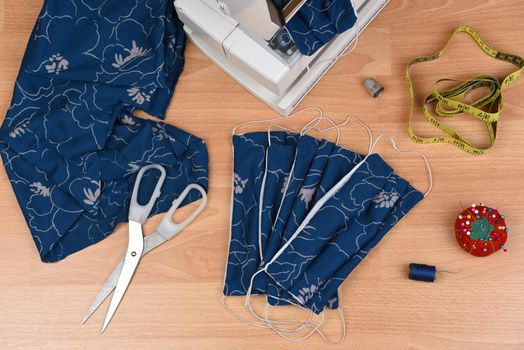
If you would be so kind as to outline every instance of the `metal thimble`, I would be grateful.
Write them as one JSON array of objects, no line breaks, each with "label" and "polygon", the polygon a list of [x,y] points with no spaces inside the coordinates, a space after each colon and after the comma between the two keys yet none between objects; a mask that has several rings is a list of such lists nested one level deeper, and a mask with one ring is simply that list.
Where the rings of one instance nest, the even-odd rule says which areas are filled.
[{"label": "metal thimble", "polygon": [[383,93],[384,89],[384,87],[377,82],[377,81],[372,78],[368,78],[364,83],[364,84],[366,88],[373,98],[375,98],[379,96]]}]

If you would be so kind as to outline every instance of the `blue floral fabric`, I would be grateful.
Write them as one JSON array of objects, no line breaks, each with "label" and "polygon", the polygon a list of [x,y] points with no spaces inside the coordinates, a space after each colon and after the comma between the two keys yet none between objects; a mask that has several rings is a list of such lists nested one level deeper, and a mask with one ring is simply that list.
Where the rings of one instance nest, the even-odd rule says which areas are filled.
[{"label": "blue floral fabric", "polygon": [[[416,190],[406,181],[393,172],[392,168],[376,153],[366,157],[324,140],[318,140],[306,135],[296,135],[272,132],[269,137],[283,141],[294,140],[289,146],[294,152],[280,152],[280,159],[275,155],[271,158],[267,141],[268,133],[263,132],[234,136],[234,181],[231,238],[224,288],[224,295],[246,295],[251,284],[253,294],[266,294],[271,305],[299,304],[317,313],[327,308],[337,308],[339,304],[337,290],[340,285],[376,244],[423,198],[423,194]],[[275,174],[286,174],[290,181],[278,183],[282,192],[282,200],[272,204],[278,207],[270,232],[258,231],[259,220],[258,211],[264,212],[270,205],[259,200],[264,177],[269,178]],[[271,237],[278,237],[275,248],[269,243]],[[261,222],[267,219],[260,215]],[[279,193],[279,187],[272,192]]]},{"label": "blue floral fabric", "polygon": [[[43,262],[55,262],[107,237],[120,222],[127,221],[129,196],[138,170],[146,164],[157,163],[165,167],[168,174],[163,193],[152,214],[165,211],[188,184],[196,182],[208,188],[208,159],[206,147],[202,140],[170,125],[133,116],[136,108],[162,119],[172,96],[174,87],[183,68],[184,35],[181,24],[175,17],[172,1],[151,0],[105,1],[79,0],[46,0],[30,39],[15,86],[12,103],[0,131],[0,151],[9,178]],[[144,202],[154,179],[150,174],[140,194]],[[197,199],[194,195],[186,200],[186,204]]]},{"label": "blue floral fabric", "polygon": [[292,37],[298,49],[302,54],[311,56],[337,35],[342,33],[353,27],[357,19],[356,12],[352,4],[351,0],[308,0],[289,21],[286,26]]},{"label": "blue floral fabric", "polygon": [[[229,256],[226,271],[224,291],[224,295],[245,295],[250,284],[250,280],[261,264],[261,251],[259,247],[259,224],[260,198],[261,190],[264,179],[266,153],[269,144],[267,132],[256,132],[251,134],[233,136],[234,162],[231,238],[229,248]],[[279,145],[296,144],[298,137],[294,135],[288,135],[284,132],[271,132],[271,141],[273,145]],[[285,180],[286,172],[282,171],[280,182],[283,187]],[[270,177],[278,180],[279,172],[275,172],[275,176]]]}]

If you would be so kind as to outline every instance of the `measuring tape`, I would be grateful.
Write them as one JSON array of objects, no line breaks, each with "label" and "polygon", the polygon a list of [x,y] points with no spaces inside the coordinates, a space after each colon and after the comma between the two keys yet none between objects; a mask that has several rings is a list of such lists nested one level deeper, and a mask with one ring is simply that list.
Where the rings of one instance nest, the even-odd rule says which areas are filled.
[{"label": "measuring tape", "polygon": [[[430,56],[415,57],[409,63],[406,70],[406,77],[411,103],[410,114],[408,124],[408,135],[414,141],[421,144],[442,143],[449,143],[473,155],[483,155],[493,147],[496,140],[497,124],[503,108],[502,92],[518,80],[524,68],[524,59],[520,56],[495,50],[481,38],[479,34],[471,27],[467,26],[458,27],[442,50]],[[482,75],[467,81],[460,81],[452,79],[440,79],[434,84],[432,93],[424,98],[423,112],[426,119],[434,126],[447,134],[447,136],[431,137],[421,137],[415,134],[412,128],[412,119],[415,101],[415,96],[410,76],[410,68],[417,63],[436,60],[442,56],[456,36],[461,33],[466,33],[474,40],[484,53],[493,58],[513,64],[519,68],[510,74],[500,83],[497,78],[489,75]],[[448,118],[465,113],[477,118],[485,123],[490,137],[490,144],[485,148],[478,148],[462,137],[458,133],[435,118],[428,109],[428,104],[436,102],[434,113],[439,117]],[[481,87],[488,87],[490,91],[487,95],[469,104],[460,102],[468,92]],[[438,89],[438,84],[452,81],[461,83],[453,88],[442,90]],[[487,107],[488,112],[480,108]]]}]

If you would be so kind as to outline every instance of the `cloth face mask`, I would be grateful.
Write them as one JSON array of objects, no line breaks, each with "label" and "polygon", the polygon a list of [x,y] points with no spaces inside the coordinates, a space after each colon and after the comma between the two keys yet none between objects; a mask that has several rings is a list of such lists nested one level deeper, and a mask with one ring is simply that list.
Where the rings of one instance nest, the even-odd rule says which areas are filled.
[{"label": "cloth face mask", "polygon": [[[309,173],[313,174],[319,172],[327,152],[329,152],[331,143],[325,140],[319,142],[311,136],[305,135],[300,136],[295,154],[291,154],[284,152],[275,152],[275,156],[267,159],[269,167],[284,163],[293,165],[288,175],[289,177],[283,186],[279,187],[278,191],[283,194],[281,200],[273,202],[269,199],[264,197],[265,208],[275,206],[278,208],[276,218],[273,219],[273,225],[267,229],[271,231],[261,231],[261,239],[267,242],[261,246],[263,261],[268,261],[272,258],[285,241],[284,233],[284,229],[289,220],[297,219],[291,216],[293,204],[296,200],[300,200],[300,196],[307,196],[308,189],[302,191],[303,185],[306,180]],[[263,275],[258,275],[253,284],[253,290],[261,292],[265,292],[267,288],[267,278]],[[261,224],[264,228],[265,217],[262,217]]]},{"label": "cloth face mask", "polygon": [[357,19],[357,16],[352,4],[351,0],[308,0],[289,21],[286,26],[298,49],[303,54],[309,56],[315,53],[338,34],[342,33],[353,27]]},{"label": "cloth face mask", "polygon": [[[255,132],[246,134],[233,136],[233,160],[234,168],[231,210],[231,225],[229,250],[224,283],[224,295],[228,296],[237,295],[246,295],[252,275],[258,270],[261,263],[259,232],[259,203],[264,174],[269,142],[267,132]],[[286,146],[296,144],[296,137],[282,132],[271,132],[271,141],[273,145]]]},{"label": "cloth face mask", "polygon": [[[280,249],[292,236],[306,217],[310,210],[326,192],[334,186],[361,161],[364,157],[359,154],[346,149],[326,140],[323,140],[306,178],[299,192],[299,196],[295,200],[290,217],[285,226],[284,239],[278,248]],[[259,279],[265,279],[268,284],[268,302],[272,305],[280,305],[288,303],[285,298],[281,295],[282,289],[271,279],[265,274],[261,274],[255,277],[255,286]],[[332,308],[338,308],[338,298],[332,296],[331,300],[336,300],[336,302],[331,302],[328,306]]]},{"label": "cloth face mask", "polygon": [[264,271],[286,292],[279,296],[285,299],[291,297],[288,301],[308,308],[316,313],[320,313],[327,306],[336,302],[333,298],[338,288],[352,270],[363,258],[398,221],[425,196],[421,193],[415,190],[404,180],[393,173],[391,167],[376,154],[372,154],[359,163],[350,173],[317,202],[295,233],[265,267]]},{"label": "cloth face mask", "polygon": [[[11,107],[0,130],[0,149],[6,170],[43,262],[54,262],[101,240],[111,233],[119,222],[127,221],[128,197],[137,170],[145,164],[158,163],[168,168],[169,183],[165,184],[163,195],[152,214],[167,210],[170,204],[187,184],[195,182],[207,188],[207,149],[201,140],[167,124],[140,119],[132,116],[134,109],[141,109],[162,119],[182,69],[185,39],[181,23],[173,16],[174,10],[170,1],[149,0],[138,2],[123,2],[112,0],[94,4],[89,1],[66,5],[57,0],[46,0],[29,42],[16,83]],[[192,196],[186,203],[197,199]]]}]

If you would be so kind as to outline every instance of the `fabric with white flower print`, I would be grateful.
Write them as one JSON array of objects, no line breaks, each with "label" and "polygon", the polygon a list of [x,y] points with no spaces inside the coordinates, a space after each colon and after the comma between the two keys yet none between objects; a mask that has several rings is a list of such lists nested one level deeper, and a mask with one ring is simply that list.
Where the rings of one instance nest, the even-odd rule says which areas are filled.
[{"label": "fabric with white flower print", "polygon": [[[293,210],[292,219],[287,221],[286,230],[284,236],[288,238],[292,236],[305,218],[312,206],[318,202],[344,175],[350,172],[363,158],[361,155],[324,140],[325,146],[318,148],[324,152],[318,154],[315,161],[316,165],[312,167],[304,185],[316,189],[312,203],[307,207],[299,201],[294,205]],[[281,288],[270,288],[268,291],[268,300],[271,305],[285,305],[291,296],[282,294],[283,292]],[[338,296],[334,296],[328,306],[330,308],[338,308]],[[260,276],[265,276],[268,278],[265,274],[259,274],[256,279]],[[271,284],[271,278],[268,283]]]},{"label": "fabric with white flower print", "polygon": [[234,192],[237,194],[241,194],[244,190],[249,179],[242,179],[239,175],[235,173],[234,176]]},{"label": "fabric with white flower print", "polygon": [[[276,202],[278,216],[274,220],[274,224],[266,245],[262,247],[264,261],[269,261],[275,254],[290,236],[286,236],[286,227],[290,221],[297,220],[297,216],[301,215],[299,207],[305,207],[304,203],[300,198],[300,191],[305,187],[314,186],[314,182],[315,174],[321,173],[333,144],[326,140],[318,141],[314,138],[305,134],[299,140],[296,152],[296,162],[295,159],[295,152],[291,157],[282,153],[278,154],[281,159],[288,158],[288,162],[294,162],[293,172],[289,175],[290,179],[284,198],[280,201]],[[256,290],[262,291],[266,291],[267,287],[267,275],[263,274],[259,274],[255,279],[253,285]],[[268,158],[268,164],[278,163]]]},{"label": "fabric with white flower print", "polygon": [[[243,225],[242,214],[238,209],[248,207],[247,197],[235,195],[232,211],[232,235],[224,291],[224,295],[246,295],[252,275],[262,270],[254,279],[253,294],[266,294],[268,302],[273,305],[283,305],[297,302],[317,313],[325,309],[338,307],[338,287],[369,252],[424,196],[405,180],[394,173],[392,168],[376,153],[366,157],[324,140],[318,142],[312,161],[305,160],[309,165],[295,194],[278,249],[267,260],[264,251],[259,252],[256,215],[250,215],[250,225]],[[234,137],[235,173],[245,178],[240,171],[248,164],[252,164],[250,179],[263,178],[268,133],[251,133]],[[298,139],[297,164],[302,156],[298,156],[300,146],[309,136],[279,134],[279,138],[292,137]],[[252,188],[255,192],[249,207],[257,208],[257,188]],[[306,192],[310,202],[306,204],[301,193],[302,188],[314,190]],[[382,206],[376,202],[384,192],[387,204]],[[259,149],[256,159],[252,158],[254,149]],[[260,255],[265,257],[261,265]],[[297,175],[291,172],[292,179]],[[243,226],[239,232],[237,226]]]},{"label": "fabric with white flower print", "polygon": [[398,193],[394,191],[390,193],[382,191],[381,192],[377,194],[373,201],[376,205],[376,207],[385,208],[389,208],[393,207],[397,200],[400,198]]},{"label": "fabric with white flower print", "polygon": [[[284,299],[294,298],[303,286],[313,280],[324,281],[318,285],[319,291],[308,302],[306,306],[315,312],[321,312],[332,297],[337,295],[337,290],[340,285],[375,244],[424,196],[415,190],[404,180],[388,170],[384,161],[376,154],[366,160],[365,165],[372,170],[373,178],[370,178],[368,169],[359,170],[340,191],[324,205],[308,224],[306,228],[296,236],[291,245],[267,269],[269,275],[285,290]],[[402,194],[402,198],[398,203],[400,208],[378,208],[371,204],[374,192],[381,189],[394,190]],[[304,259],[305,255],[312,259]]]},{"label": "fabric with white flower print", "polygon": [[[181,22],[176,18],[172,2],[159,0],[101,1],[90,0],[72,1],[46,0],[29,41],[15,86],[11,106],[0,130],[0,150],[7,173],[42,260],[46,262],[55,262],[107,237],[120,222],[127,221],[129,194],[139,168],[150,163],[162,164],[169,172],[162,198],[157,202],[152,214],[166,211],[187,184],[196,182],[207,188],[207,150],[202,140],[167,124],[133,117],[134,110],[138,108],[162,120],[182,70],[185,38]],[[144,199],[153,184],[154,174],[149,174],[144,187]],[[193,194],[184,204],[198,199]]]},{"label": "fabric with white flower print", "polygon": [[[294,143],[285,150],[282,145],[274,144],[268,148],[267,169],[265,173],[270,180],[273,173],[284,173],[283,181],[276,183],[266,182],[266,189],[264,193],[263,204],[264,204],[261,224],[262,228],[262,253],[264,261],[268,261],[276,251],[283,239],[280,228],[283,220],[289,215],[286,205],[297,196],[297,189],[303,181],[305,172],[309,166],[318,145],[317,140],[308,136],[299,138],[298,143]],[[267,191],[272,189],[277,195],[273,197],[266,195]],[[268,208],[272,208],[271,216],[264,215]]]},{"label": "fabric with white flower print", "polygon": [[[265,168],[265,156],[269,145],[267,132],[257,132],[244,135],[233,136],[234,173],[233,179],[230,238],[229,251],[225,280],[224,295],[245,295],[252,276],[258,269],[261,263],[259,244],[259,203]],[[271,139],[272,145],[291,145],[296,144],[297,137],[288,135],[284,132],[271,132]]]},{"label": "fabric with white flower print", "polygon": [[305,55],[312,55],[330,41],[337,35],[347,31],[356,24],[357,16],[351,0],[307,0],[303,6],[298,11],[288,22],[286,26],[296,45],[300,52]]}]

